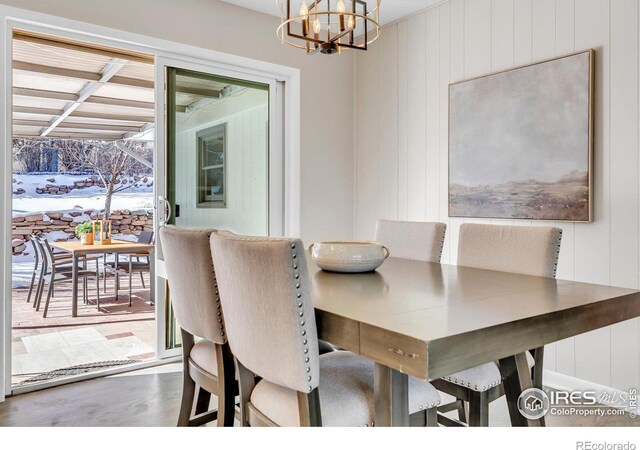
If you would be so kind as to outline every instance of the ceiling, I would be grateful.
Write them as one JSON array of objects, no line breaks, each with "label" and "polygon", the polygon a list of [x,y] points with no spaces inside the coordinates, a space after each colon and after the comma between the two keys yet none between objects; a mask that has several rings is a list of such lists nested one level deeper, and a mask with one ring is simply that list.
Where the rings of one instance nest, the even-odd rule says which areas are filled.
[{"label": "ceiling", "polygon": [[[382,26],[417,12],[429,6],[439,3],[442,0],[382,0],[380,8]],[[281,12],[276,4],[276,0],[222,0],[228,3],[279,17],[281,16]],[[294,0],[294,4],[300,4],[300,0]],[[374,0],[367,0],[367,3],[372,4]],[[282,0],[284,4],[287,0]]]}]

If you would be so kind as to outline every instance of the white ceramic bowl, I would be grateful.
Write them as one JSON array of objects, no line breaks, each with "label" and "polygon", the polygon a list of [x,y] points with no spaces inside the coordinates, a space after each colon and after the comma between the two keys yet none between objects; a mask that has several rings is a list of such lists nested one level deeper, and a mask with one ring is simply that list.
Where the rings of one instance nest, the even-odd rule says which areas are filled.
[{"label": "white ceramic bowl", "polygon": [[312,244],[309,248],[309,252],[314,262],[322,269],[327,271],[338,272],[356,273],[373,271],[380,266],[389,255],[388,249],[382,244],[375,242],[320,242]]}]

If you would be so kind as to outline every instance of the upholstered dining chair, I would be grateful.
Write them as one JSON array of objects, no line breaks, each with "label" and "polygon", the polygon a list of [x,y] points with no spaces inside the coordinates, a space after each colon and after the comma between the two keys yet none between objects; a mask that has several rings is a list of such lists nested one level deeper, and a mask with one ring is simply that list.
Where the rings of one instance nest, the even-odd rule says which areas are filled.
[{"label": "upholstered dining chair", "polygon": [[446,224],[438,222],[416,222],[385,220],[378,220],[376,226],[375,240],[385,245],[389,250],[391,257],[430,262],[440,262],[446,231]]},{"label": "upholstered dining chair", "polygon": [[[214,230],[200,229],[187,229],[168,226],[160,228],[160,237],[168,282],[171,301],[177,322],[181,331],[183,355],[183,385],[182,400],[177,426],[198,426],[217,419],[217,426],[233,426],[235,414],[235,398],[237,391],[234,363],[227,340],[223,315],[219,299],[217,284],[209,243],[209,237]],[[217,410],[209,411],[211,394],[216,395],[218,400]]]},{"label": "upholstered dining chair", "polygon": [[[553,227],[529,227],[476,224],[464,224],[460,227],[457,265],[461,266],[551,278],[555,278],[563,230]],[[468,402],[469,408],[468,425],[473,426],[488,426],[489,403],[504,395],[502,379],[497,362],[489,362],[445,377],[432,383],[441,391],[457,397],[458,402]],[[544,347],[527,351],[527,358],[532,372],[533,386],[542,389],[542,382]],[[465,420],[465,410],[458,408],[460,420]]]},{"label": "upholstered dining chair", "polygon": [[[309,286],[307,265],[302,242],[298,239],[250,237],[213,233],[211,237],[211,246],[229,342],[239,373],[241,422],[244,426],[372,426],[374,419],[374,367],[371,361],[346,351],[336,351],[320,355],[312,300]],[[430,409],[429,424],[437,426],[436,408],[439,403],[439,393],[428,383],[410,377],[409,390],[410,413]]]}]

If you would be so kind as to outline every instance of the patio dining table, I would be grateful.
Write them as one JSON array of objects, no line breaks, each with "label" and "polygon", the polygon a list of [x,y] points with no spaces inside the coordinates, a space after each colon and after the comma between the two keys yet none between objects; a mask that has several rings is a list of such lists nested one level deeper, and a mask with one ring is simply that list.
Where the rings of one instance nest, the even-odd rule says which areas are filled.
[{"label": "patio dining table", "polygon": [[152,244],[145,244],[122,240],[112,239],[111,244],[98,244],[84,245],[80,241],[52,242],[51,246],[63,251],[71,254],[73,259],[72,270],[72,317],[77,317],[78,313],[78,265],[80,257],[85,255],[111,253],[122,254],[141,253],[148,252],[149,256],[151,280],[150,287],[150,299],[153,304],[154,298],[154,250],[155,246]]},{"label": "patio dining table", "polygon": [[375,361],[375,426],[409,426],[408,376],[431,381],[486,362],[498,361],[508,405],[512,426],[540,426],[542,422],[525,418],[516,407],[520,393],[533,386],[525,352],[559,340],[640,316],[640,292],[636,290],[440,264],[389,258],[376,272],[349,274],[323,272],[309,260],[309,269],[319,338]]}]

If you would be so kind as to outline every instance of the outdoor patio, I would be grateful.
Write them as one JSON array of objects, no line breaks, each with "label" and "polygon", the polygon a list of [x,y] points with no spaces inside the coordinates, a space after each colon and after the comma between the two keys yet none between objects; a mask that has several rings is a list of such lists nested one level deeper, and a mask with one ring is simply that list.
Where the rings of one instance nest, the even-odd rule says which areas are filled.
[{"label": "outdoor patio", "polygon": [[[13,307],[12,322],[13,329],[12,352],[12,384],[27,384],[57,377],[153,359],[155,355],[156,332],[155,323],[155,308],[149,301],[149,275],[145,273],[145,289],[138,274],[133,277],[132,307],[128,306],[128,277],[122,277],[119,300],[115,301],[114,282],[113,277],[108,278],[106,294],[102,290],[102,279],[100,283],[101,310],[96,307],[95,283],[89,283],[89,304],[84,304],[80,299],[78,307],[78,317],[71,317],[71,283],[58,283],[46,319],[42,315],[42,310],[35,311],[32,301],[27,304],[28,288],[13,288],[12,303]],[[89,364],[95,367],[72,367]],[[48,372],[68,369],[59,373]]]}]

